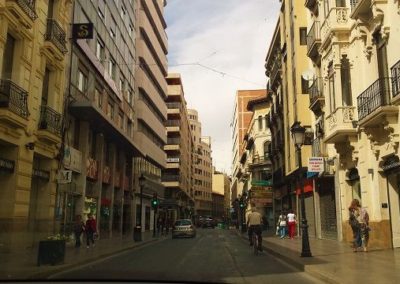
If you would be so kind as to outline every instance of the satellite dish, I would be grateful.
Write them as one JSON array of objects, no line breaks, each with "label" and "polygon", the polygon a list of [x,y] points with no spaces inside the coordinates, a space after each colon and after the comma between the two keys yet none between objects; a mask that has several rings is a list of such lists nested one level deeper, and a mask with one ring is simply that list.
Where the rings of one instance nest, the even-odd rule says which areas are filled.
[{"label": "satellite dish", "polygon": [[315,76],[315,74],[313,70],[312,69],[308,69],[304,71],[301,75],[303,79],[308,81],[312,80]]}]

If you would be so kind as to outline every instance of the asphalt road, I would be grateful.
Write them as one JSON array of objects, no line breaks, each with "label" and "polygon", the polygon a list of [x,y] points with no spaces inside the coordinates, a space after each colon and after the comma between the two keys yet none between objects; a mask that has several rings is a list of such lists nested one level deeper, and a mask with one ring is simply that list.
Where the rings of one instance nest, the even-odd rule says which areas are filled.
[{"label": "asphalt road", "polygon": [[76,280],[124,280],[190,282],[235,283],[320,283],[316,279],[289,266],[265,252],[255,257],[248,244],[233,231],[214,229],[198,229],[196,239],[171,239],[171,237],[160,242],[154,243],[119,254],[112,257],[52,276],[51,279]]}]

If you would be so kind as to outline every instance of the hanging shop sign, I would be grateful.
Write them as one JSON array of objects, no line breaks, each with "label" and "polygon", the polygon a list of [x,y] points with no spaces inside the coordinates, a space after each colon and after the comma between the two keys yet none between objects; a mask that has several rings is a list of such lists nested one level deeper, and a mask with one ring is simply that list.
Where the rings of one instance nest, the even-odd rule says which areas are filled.
[{"label": "hanging shop sign", "polygon": [[82,165],[82,153],[72,147],[68,146],[66,146],[64,152],[64,156],[63,163],[65,168],[71,170],[75,172],[81,173]]},{"label": "hanging shop sign", "polygon": [[98,162],[92,158],[88,158],[86,162],[86,174],[87,178],[94,179],[92,180],[97,180],[98,176]]},{"label": "hanging shop sign", "polygon": [[32,176],[43,180],[49,181],[50,179],[50,172],[48,171],[37,169],[33,169]]},{"label": "hanging shop sign", "polygon": [[93,23],[76,23],[78,24],[73,24],[72,29],[72,38],[75,39],[93,39]]},{"label": "hanging shop sign", "polygon": [[272,186],[272,181],[270,180],[252,180],[251,183],[252,186]]},{"label": "hanging shop sign", "polygon": [[14,161],[2,158],[0,158],[0,170],[1,170],[12,173],[13,171],[14,173],[15,163]]}]

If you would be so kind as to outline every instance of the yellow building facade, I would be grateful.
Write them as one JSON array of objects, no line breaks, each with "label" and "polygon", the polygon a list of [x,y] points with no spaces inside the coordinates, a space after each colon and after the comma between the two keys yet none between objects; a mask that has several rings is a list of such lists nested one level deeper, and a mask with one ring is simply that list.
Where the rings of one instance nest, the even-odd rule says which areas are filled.
[{"label": "yellow building facade", "polygon": [[31,1],[25,0],[17,1],[5,0],[0,2],[0,147],[0,187],[3,189],[0,194],[0,249],[11,250],[16,247],[30,247],[38,240],[53,233],[54,228],[53,224],[56,198],[56,179],[63,126],[62,116],[64,101],[67,43],[66,31],[69,27],[69,20],[72,1]]}]

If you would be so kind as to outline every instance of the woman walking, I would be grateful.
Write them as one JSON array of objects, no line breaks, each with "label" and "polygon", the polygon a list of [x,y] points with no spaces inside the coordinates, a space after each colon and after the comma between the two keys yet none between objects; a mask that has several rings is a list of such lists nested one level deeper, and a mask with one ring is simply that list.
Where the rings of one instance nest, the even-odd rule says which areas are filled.
[{"label": "woman walking", "polygon": [[296,221],[296,216],[293,212],[291,209],[287,215],[287,221],[289,233],[289,238],[292,239],[294,238],[295,232],[295,227],[297,222]]},{"label": "woman walking", "polygon": [[278,225],[279,229],[278,231],[281,239],[283,239],[286,235],[287,217],[284,213],[285,212],[281,212],[281,214],[279,215],[277,227]]},{"label": "woman walking", "polygon": [[349,207],[349,223],[352,229],[353,233],[353,251],[356,252],[361,248],[364,252],[368,252],[369,232],[369,217],[368,213],[366,209],[361,207],[360,201],[357,199],[353,199]]}]

